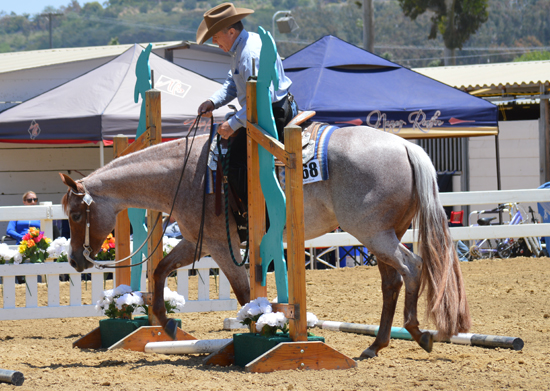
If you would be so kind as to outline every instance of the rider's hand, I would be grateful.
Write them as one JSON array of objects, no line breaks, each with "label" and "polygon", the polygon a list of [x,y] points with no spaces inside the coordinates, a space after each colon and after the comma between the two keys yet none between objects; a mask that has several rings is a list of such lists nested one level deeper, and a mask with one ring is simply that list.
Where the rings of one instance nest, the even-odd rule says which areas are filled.
[{"label": "rider's hand", "polygon": [[206,117],[210,117],[212,116],[212,112],[214,109],[215,108],[213,102],[209,100],[207,100],[201,104],[198,109],[198,114],[202,115]]},{"label": "rider's hand", "polygon": [[227,139],[232,136],[235,131],[231,128],[228,122],[227,121],[218,126],[217,131],[223,139]]}]

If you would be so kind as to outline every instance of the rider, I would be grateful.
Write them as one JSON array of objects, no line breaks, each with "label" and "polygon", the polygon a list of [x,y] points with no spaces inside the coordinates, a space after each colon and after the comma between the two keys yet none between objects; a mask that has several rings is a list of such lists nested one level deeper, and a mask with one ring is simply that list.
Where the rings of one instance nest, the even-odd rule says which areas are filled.
[{"label": "rider", "polygon": [[[260,35],[245,30],[241,20],[255,11],[249,9],[237,8],[232,3],[223,3],[211,9],[204,14],[204,19],[198,28],[196,36],[197,43],[202,44],[210,38],[225,52],[229,53],[232,57],[228,76],[223,85],[217,92],[199,106],[198,114],[209,114],[215,109],[227,104],[237,97],[242,108],[232,117],[218,126],[217,131],[223,139],[232,139],[230,156],[228,181],[239,197],[244,210],[246,210],[247,198],[247,186],[246,116],[246,82],[252,76],[257,75],[261,45]],[[275,91],[272,84],[270,89],[272,102],[273,114],[280,142],[283,142],[284,127],[297,113],[297,106],[288,90],[292,82],[285,74],[280,57],[278,55],[276,65],[279,77],[279,88]]]}]

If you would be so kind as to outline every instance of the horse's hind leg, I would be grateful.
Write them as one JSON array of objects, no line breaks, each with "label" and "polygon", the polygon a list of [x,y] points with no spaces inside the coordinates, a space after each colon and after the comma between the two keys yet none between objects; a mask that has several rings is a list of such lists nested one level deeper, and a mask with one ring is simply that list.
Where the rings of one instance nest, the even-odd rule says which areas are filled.
[{"label": "horse's hind leg", "polygon": [[379,350],[389,345],[391,330],[397,302],[400,289],[403,283],[402,277],[396,270],[382,262],[378,262],[378,267],[381,275],[383,299],[383,307],[379,329],[375,340],[371,346],[362,352],[361,357],[368,358],[372,358],[376,356]]},{"label": "horse's hind leg", "polygon": [[[411,252],[400,243],[393,231],[384,231],[364,244],[376,255],[378,261],[384,263],[395,270],[402,277],[405,284],[404,326],[418,344],[425,350],[431,352],[433,344],[433,336],[428,332],[420,332],[417,316],[417,305],[421,280],[422,264],[421,258]],[[378,350],[387,345],[391,331],[391,325],[395,309],[395,302],[389,302],[393,297],[395,291],[395,283],[391,283],[391,273],[383,273],[381,268],[382,273],[384,305],[381,320],[379,346],[376,339],[373,345],[362,354],[366,357],[371,357],[376,354]],[[387,285],[384,285],[384,278],[386,274]],[[397,294],[394,299],[397,300]]]},{"label": "horse's hind leg", "polygon": [[414,340],[427,352],[431,352],[433,345],[433,336],[429,331],[421,332],[419,328],[419,324],[417,316],[417,308],[420,286],[420,278],[422,270],[422,258],[421,258],[407,249],[404,245],[400,243],[399,248],[404,259],[408,259],[409,263],[415,265],[414,268],[417,273],[415,273],[416,278],[410,289],[406,286],[406,293],[404,308],[404,326],[411,335]]}]

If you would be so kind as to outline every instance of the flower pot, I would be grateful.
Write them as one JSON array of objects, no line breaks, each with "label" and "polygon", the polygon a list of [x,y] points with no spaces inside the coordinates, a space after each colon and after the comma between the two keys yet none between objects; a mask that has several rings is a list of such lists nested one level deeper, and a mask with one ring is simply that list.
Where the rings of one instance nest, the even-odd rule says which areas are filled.
[{"label": "flower pot", "polygon": [[[108,348],[136,330],[140,327],[145,326],[149,326],[148,316],[138,316],[133,319],[104,319],[99,321],[100,332],[101,334],[101,348]],[[181,326],[181,319],[174,319],[180,328]]]},{"label": "flower pot", "polygon": [[[292,342],[292,341],[288,334],[278,333],[271,336],[262,336],[258,333],[239,333],[233,335],[234,350],[235,358],[235,364],[244,367],[252,361],[280,343],[285,342]],[[316,341],[325,342],[324,338],[320,336],[309,336],[307,341]]]}]

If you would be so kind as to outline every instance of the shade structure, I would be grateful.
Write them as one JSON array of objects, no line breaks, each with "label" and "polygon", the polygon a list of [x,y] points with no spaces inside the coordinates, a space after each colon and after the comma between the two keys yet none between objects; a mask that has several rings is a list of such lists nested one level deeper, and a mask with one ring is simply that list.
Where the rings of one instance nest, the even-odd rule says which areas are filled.
[{"label": "shade structure", "polygon": [[292,81],[291,91],[296,99],[300,109],[316,111],[314,120],[329,123],[337,126],[352,125],[366,125],[407,138],[464,137],[498,135],[498,108],[491,103],[434,80],[359,48],[331,35],[324,37],[282,61],[285,71]]},{"label": "shade structure", "polygon": [[[112,140],[114,136],[123,135],[131,139],[135,137],[139,121],[141,101],[134,103],[134,92],[136,80],[135,68],[138,57],[144,49],[139,45],[135,45],[111,61],[62,85],[0,113],[0,142],[55,143],[80,143]],[[154,75],[154,87],[161,91],[163,139],[181,138],[187,134],[196,117],[198,106],[222,86],[217,82],[174,64],[151,52],[149,62]],[[224,107],[215,111],[215,122],[222,121],[230,109]],[[202,118],[199,133],[208,132],[210,119]]]}]

